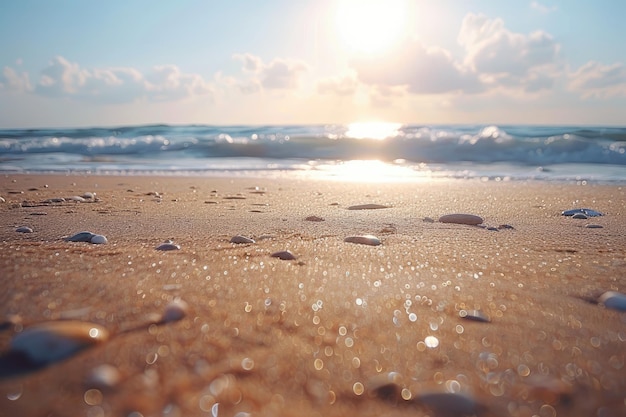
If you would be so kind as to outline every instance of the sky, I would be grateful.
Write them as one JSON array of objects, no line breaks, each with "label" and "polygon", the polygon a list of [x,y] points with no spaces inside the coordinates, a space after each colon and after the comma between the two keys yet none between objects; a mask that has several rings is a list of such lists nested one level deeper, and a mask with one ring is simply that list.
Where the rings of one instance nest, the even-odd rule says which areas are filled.
[{"label": "sky", "polygon": [[261,125],[290,124],[337,124],[374,121],[423,124],[626,125],[626,43],[622,28],[626,2],[611,0],[505,0],[179,0],[175,1],[129,0],[89,1],[79,0],[24,0],[0,2],[0,128],[70,127],[162,124]]}]

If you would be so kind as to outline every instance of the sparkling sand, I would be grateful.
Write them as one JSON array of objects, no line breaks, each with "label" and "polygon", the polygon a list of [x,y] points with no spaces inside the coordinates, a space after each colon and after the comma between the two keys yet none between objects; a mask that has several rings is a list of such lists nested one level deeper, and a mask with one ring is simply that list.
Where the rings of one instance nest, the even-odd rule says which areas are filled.
[{"label": "sparkling sand", "polygon": [[[0,250],[0,416],[240,416],[603,416],[626,416],[626,313],[596,302],[605,291],[626,292],[626,187],[615,185],[462,181],[369,184],[335,181],[233,178],[11,175],[0,178]],[[12,362],[11,339],[28,326],[63,318],[99,324],[112,335],[108,340],[41,368]],[[482,226],[438,222],[440,216],[456,213],[474,214],[485,219]],[[106,237],[106,243],[71,242],[64,239],[85,230]],[[594,209],[605,215],[582,220],[560,215],[562,211],[578,208]],[[344,241],[346,237],[372,235],[382,241],[378,247]],[[187,310],[177,310],[175,319],[154,323],[179,298]],[[254,243],[230,243],[234,235],[250,238]],[[295,260],[271,256],[289,250]],[[168,241],[173,250],[154,249]],[[376,209],[348,210],[366,204]],[[33,233],[17,232],[19,227],[30,227]],[[71,199],[93,193],[96,198]]]}]

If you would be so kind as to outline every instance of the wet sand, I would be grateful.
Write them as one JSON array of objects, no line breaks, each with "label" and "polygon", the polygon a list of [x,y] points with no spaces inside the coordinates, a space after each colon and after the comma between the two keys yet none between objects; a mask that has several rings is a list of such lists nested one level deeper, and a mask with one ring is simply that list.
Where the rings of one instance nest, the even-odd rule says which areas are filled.
[{"label": "wet sand", "polygon": [[[381,184],[282,179],[62,176],[1,176],[0,182],[0,270],[2,289],[0,298],[0,415],[5,416],[437,416],[626,416],[626,313],[606,308],[595,300],[606,291],[626,292],[626,187],[614,185],[457,181]],[[8,365],[10,339],[27,326],[61,318],[99,323],[114,335],[109,341],[37,370]],[[188,315],[179,321],[146,326],[175,298],[189,304]],[[497,229],[437,222],[441,215],[465,212],[483,217],[485,226],[513,226]],[[84,230],[107,236],[107,245],[63,241],[65,237]],[[606,215],[583,220],[561,216],[562,210],[589,207]],[[374,234],[383,244],[372,246],[343,242],[347,236]],[[97,202],[45,202],[52,198],[76,196],[96,192]],[[117,379],[93,381],[105,363]],[[158,251],[154,248],[170,238],[181,250]],[[296,260],[283,260],[269,256],[284,249],[294,253]],[[473,309],[488,318],[487,322],[460,317]],[[229,243],[235,234],[255,239],[253,244]],[[351,205],[378,204],[389,208],[348,210]],[[33,233],[16,233],[19,226],[32,227]]]}]

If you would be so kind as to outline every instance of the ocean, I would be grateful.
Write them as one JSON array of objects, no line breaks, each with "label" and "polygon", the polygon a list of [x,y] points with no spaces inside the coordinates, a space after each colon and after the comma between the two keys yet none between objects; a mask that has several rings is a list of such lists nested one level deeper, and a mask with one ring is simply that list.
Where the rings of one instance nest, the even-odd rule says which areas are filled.
[{"label": "ocean", "polygon": [[0,129],[0,173],[132,175],[225,176],[252,176],[321,178],[360,181],[409,181],[448,178],[478,179],[499,181],[524,180],[626,183],[626,128],[616,127],[537,126],[515,125],[430,125],[382,123],[357,123],[346,125],[294,125],[272,126],[153,125],[106,128],[32,129]]}]

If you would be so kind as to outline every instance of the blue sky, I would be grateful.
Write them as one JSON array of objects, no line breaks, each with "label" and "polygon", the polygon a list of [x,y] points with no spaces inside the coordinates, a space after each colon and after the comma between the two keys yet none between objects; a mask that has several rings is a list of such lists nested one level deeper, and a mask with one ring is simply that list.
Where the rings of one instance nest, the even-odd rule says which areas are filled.
[{"label": "blue sky", "polygon": [[77,0],[19,0],[0,3],[0,128],[133,125],[151,123],[251,124],[346,123],[361,121],[382,121],[408,123],[490,123],[626,125],[626,43],[621,29],[626,11],[626,2],[607,0],[588,1],[406,0],[187,0],[169,1],[138,0],[97,2]]}]

